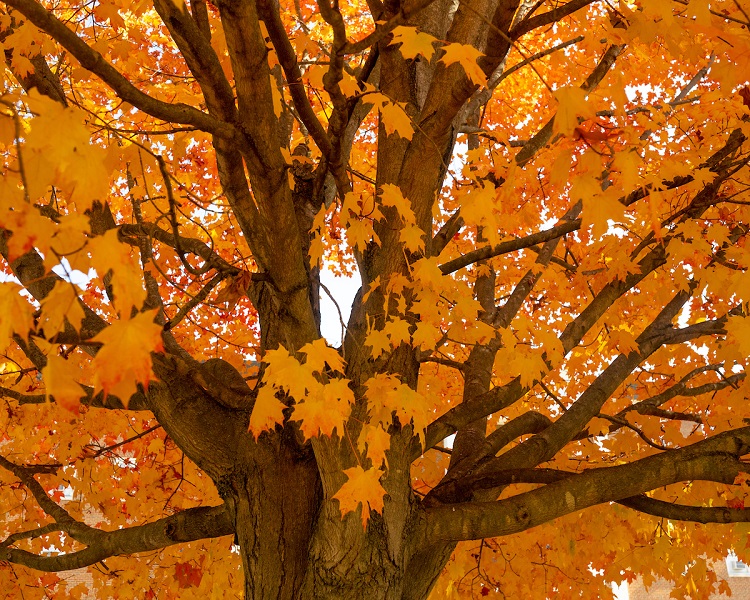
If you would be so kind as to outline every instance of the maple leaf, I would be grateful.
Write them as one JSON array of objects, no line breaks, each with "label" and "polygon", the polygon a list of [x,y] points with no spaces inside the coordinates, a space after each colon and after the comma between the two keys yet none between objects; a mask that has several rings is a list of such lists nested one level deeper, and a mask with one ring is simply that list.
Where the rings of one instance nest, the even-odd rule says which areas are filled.
[{"label": "maple leaf", "polygon": [[23,295],[23,289],[20,285],[10,282],[2,282],[0,286],[0,350],[5,350],[9,343],[14,332],[24,337],[35,328],[32,308]]},{"label": "maple leaf", "polygon": [[48,338],[63,330],[66,322],[77,330],[85,316],[84,311],[79,301],[78,296],[72,284],[64,281],[58,281],[52,290],[42,302],[42,311],[39,319],[38,326]]},{"label": "maple leaf", "polygon": [[90,239],[87,245],[87,250],[91,257],[91,265],[102,278],[111,271],[112,275],[111,284],[112,288],[113,302],[118,308],[122,316],[128,315],[133,307],[139,309],[147,297],[138,263],[131,254],[131,248],[120,241],[116,230],[109,230],[103,235]]},{"label": "maple leaf", "polygon": [[383,499],[386,493],[379,480],[383,474],[381,470],[374,467],[366,470],[359,466],[343,470],[348,479],[331,499],[338,500],[342,517],[351,512],[357,511],[361,507],[361,518],[363,529],[366,529],[371,511],[382,512],[384,505]]},{"label": "maple leaf", "polygon": [[268,364],[263,381],[281,388],[286,389],[293,398],[300,400],[305,397],[307,390],[315,389],[319,384],[313,375],[312,366],[307,364],[303,365],[282,346],[275,350],[268,351],[264,357],[264,361]]},{"label": "maple leaf", "polygon": [[363,424],[358,441],[358,447],[363,452],[372,460],[373,467],[380,469],[386,459],[386,453],[390,447],[390,436],[384,428],[379,426],[368,424]]},{"label": "maple leaf", "polygon": [[555,132],[568,136],[572,135],[578,126],[579,118],[585,119],[593,116],[593,109],[590,103],[587,99],[587,92],[576,86],[565,86],[556,90],[553,94],[558,103],[558,108],[555,115],[554,126]]},{"label": "maple leaf", "polygon": [[287,408],[276,396],[276,388],[269,384],[259,388],[250,418],[248,429],[253,435],[257,439],[263,431],[272,431],[275,426],[283,423],[284,419],[283,411]]},{"label": "maple leaf", "polygon": [[454,43],[450,43],[443,46],[443,55],[440,60],[447,66],[457,63],[463,68],[466,75],[473,84],[480,86],[486,86],[487,81],[486,76],[477,62],[483,55],[482,53],[472,46],[467,44]]},{"label": "maple leaf", "polygon": [[381,120],[388,135],[395,133],[401,137],[408,140],[412,138],[414,131],[410,118],[406,112],[406,103],[386,102],[380,106],[380,112]]},{"label": "maple leaf", "polygon": [[328,384],[320,385],[309,394],[302,403],[296,404],[292,419],[301,421],[300,428],[307,439],[321,435],[332,436],[335,429],[343,436],[345,420],[349,417],[354,398],[353,391],[348,387],[349,379],[334,379]]},{"label": "maple leaf", "polygon": [[47,356],[47,364],[42,370],[42,377],[45,383],[45,393],[47,400],[52,396],[59,405],[72,412],[78,414],[81,406],[80,400],[86,394],[80,384],[76,381],[71,372],[69,362],[64,358],[57,355],[51,354]]},{"label": "maple leaf", "polygon": [[399,234],[400,240],[408,251],[416,253],[424,249],[424,233],[421,228],[415,225],[407,225],[401,229]]},{"label": "maple leaf", "polygon": [[335,371],[343,373],[345,369],[345,362],[338,352],[334,349],[327,345],[323,337],[307,344],[300,349],[300,352],[305,353],[307,357],[306,364],[312,371],[322,373],[326,364]]},{"label": "maple leaf", "polygon": [[216,296],[215,302],[220,303],[228,302],[228,309],[231,310],[235,307],[240,298],[245,297],[252,281],[252,274],[243,270],[232,278],[222,289]]},{"label": "maple leaf", "polygon": [[174,567],[174,577],[177,582],[180,589],[200,586],[203,575],[203,571],[201,566],[196,566],[189,562],[177,562]]},{"label": "maple leaf", "polygon": [[393,37],[390,45],[399,45],[399,51],[405,59],[414,60],[418,55],[422,55],[428,63],[431,59],[435,51],[435,43],[439,41],[434,37],[428,34],[418,31],[413,27],[398,26],[394,29],[392,35]]},{"label": "maple leaf", "polygon": [[380,243],[379,237],[375,234],[372,224],[368,219],[355,219],[348,220],[346,231],[347,238],[352,247],[356,248],[361,251],[365,251],[367,244],[373,241],[379,245]]},{"label": "maple leaf", "polygon": [[120,320],[110,325],[95,336],[92,341],[104,344],[92,362],[95,372],[95,389],[104,390],[105,394],[114,393],[126,404],[129,398],[136,390],[136,382],[146,385],[152,377],[151,362],[151,352],[162,352],[162,327],[154,322],[157,310],[143,312],[128,320]]}]

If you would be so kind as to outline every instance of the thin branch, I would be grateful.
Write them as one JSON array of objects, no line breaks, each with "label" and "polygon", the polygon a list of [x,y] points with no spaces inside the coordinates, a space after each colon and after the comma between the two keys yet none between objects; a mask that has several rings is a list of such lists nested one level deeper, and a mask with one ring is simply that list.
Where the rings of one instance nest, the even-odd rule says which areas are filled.
[{"label": "thin branch", "polygon": [[533,246],[556,239],[581,228],[581,218],[568,221],[565,221],[549,229],[521,238],[504,242],[494,246],[488,246],[469,252],[462,256],[440,265],[441,272],[445,275],[452,273],[476,262],[504,254]]},{"label": "thin branch", "polygon": [[629,508],[658,517],[672,520],[687,521],[702,523],[737,523],[750,521],[750,508],[736,509],[738,508],[719,507],[692,506],[667,502],[643,495],[619,500],[617,503]]},{"label": "thin branch", "polygon": [[[139,439],[162,427],[159,423],[127,439],[112,445],[98,448],[90,457],[95,459],[105,453],[111,452],[116,449]],[[96,446],[90,444],[83,447],[85,448],[90,448],[93,450]]]},{"label": "thin branch", "polygon": [[519,22],[510,32],[510,36],[514,39],[518,38],[534,29],[552,24],[573,13],[595,2],[597,0],[573,0],[555,9],[536,16],[531,16]]},{"label": "thin branch", "polygon": [[[583,90],[588,93],[594,90],[603,79],[614,63],[624,48],[624,45],[610,45],[600,59],[597,65],[586,80],[580,87]],[[542,148],[548,143],[552,136],[554,126],[555,116],[553,115],[547,122],[527,143],[518,153],[515,158],[516,162],[520,165],[524,165],[527,162]]]},{"label": "thin branch", "polygon": [[53,501],[38,481],[34,478],[35,467],[29,468],[13,463],[0,454],[0,466],[14,475],[31,493],[41,509],[58,523],[65,524],[71,537],[83,543],[90,543],[98,533],[95,529],[75,519],[61,506]]}]

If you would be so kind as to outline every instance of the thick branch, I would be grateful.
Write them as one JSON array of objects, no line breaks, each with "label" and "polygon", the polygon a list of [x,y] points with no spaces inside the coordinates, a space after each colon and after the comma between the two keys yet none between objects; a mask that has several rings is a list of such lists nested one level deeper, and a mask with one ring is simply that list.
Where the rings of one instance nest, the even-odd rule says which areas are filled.
[{"label": "thick branch", "polygon": [[84,550],[56,556],[40,556],[23,550],[11,548],[0,548],[0,560],[6,561],[42,571],[52,572],[69,570],[89,566],[108,558],[114,556],[157,550],[174,544],[234,534],[234,527],[226,506],[190,508],[171,516],[143,525],[106,532],[98,531],[95,537]]},{"label": "thick branch", "polygon": [[750,509],[738,509],[726,507],[715,507],[693,506],[671,503],[642,495],[617,501],[618,503],[629,508],[658,517],[678,521],[689,521],[703,523],[727,523],[750,522]]},{"label": "thick branch", "polygon": [[744,427],[697,443],[683,449],[670,451],[619,466],[590,470],[578,475],[502,501],[443,505],[426,510],[428,541],[458,541],[513,534],[577,511],[606,502],[623,500],[666,485],[688,480],[703,480],[732,483],[738,473],[747,470],[747,465],[738,459],[750,451],[750,427]]}]

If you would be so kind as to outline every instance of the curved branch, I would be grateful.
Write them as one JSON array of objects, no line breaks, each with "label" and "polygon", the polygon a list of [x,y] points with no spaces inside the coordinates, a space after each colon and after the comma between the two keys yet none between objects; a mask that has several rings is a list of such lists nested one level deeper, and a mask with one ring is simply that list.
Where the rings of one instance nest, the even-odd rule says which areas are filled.
[{"label": "curved branch", "polygon": [[0,466],[14,475],[30,491],[40,508],[58,524],[64,525],[68,534],[74,539],[83,543],[91,543],[95,538],[97,534],[95,529],[75,519],[61,506],[52,500],[39,482],[34,477],[34,472],[40,472],[38,466],[32,467],[25,467],[11,462],[4,457],[0,455]]},{"label": "curved branch", "polygon": [[171,35],[190,70],[199,84],[207,105],[209,112],[228,122],[235,122],[237,114],[232,87],[225,76],[218,57],[209,40],[189,13],[170,0],[156,0],[152,3]]},{"label": "curved branch", "polygon": [[750,522],[750,509],[738,509],[726,507],[715,507],[693,506],[672,503],[641,495],[617,501],[620,505],[655,516],[672,520],[687,521],[702,523],[727,523]]},{"label": "curved branch", "polygon": [[428,542],[469,540],[506,535],[519,532],[568,514],[602,503],[623,500],[666,485],[689,480],[704,480],[731,484],[737,474],[747,470],[747,464],[740,461],[739,457],[750,452],[750,427],[744,427],[702,441],[682,449],[665,452],[623,465],[589,470],[583,473],[501,501],[449,504],[426,509],[426,534]]},{"label": "curved branch", "polygon": [[571,1],[555,9],[536,16],[532,16],[519,22],[510,32],[510,37],[515,40],[534,29],[554,23],[571,14],[597,1],[598,0],[571,0]]},{"label": "curved branch", "polygon": [[42,556],[14,548],[0,548],[0,560],[48,572],[64,571],[89,566],[113,556],[157,550],[174,544],[234,534],[234,527],[227,508],[223,505],[214,507],[203,507],[191,508],[148,524],[106,532],[99,530],[85,549],[71,553],[54,556]]},{"label": "curved branch", "polygon": [[290,95],[299,116],[324,157],[329,158],[331,153],[331,143],[324,128],[315,114],[302,81],[302,77],[295,51],[290,42],[279,13],[278,5],[270,6],[268,2],[259,2],[259,13],[265,24],[286,78]]}]

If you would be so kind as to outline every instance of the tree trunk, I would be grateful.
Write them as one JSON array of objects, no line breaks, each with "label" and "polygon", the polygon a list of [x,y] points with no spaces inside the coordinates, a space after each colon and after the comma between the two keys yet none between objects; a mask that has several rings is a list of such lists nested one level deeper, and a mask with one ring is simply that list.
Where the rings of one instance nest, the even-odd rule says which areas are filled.
[{"label": "tree trunk", "polygon": [[258,442],[256,459],[243,470],[234,474],[229,480],[220,484],[219,488],[226,500],[234,508],[237,540],[240,546],[245,577],[246,600],[290,600],[303,597],[300,592],[308,565],[308,548],[321,502],[322,492],[315,462],[311,450],[304,454],[294,449],[293,443],[281,436],[263,436]]},{"label": "tree trunk", "polygon": [[[233,509],[245,576],[245,597],[249,600],[353,600],[357,599],[378,600],[424,600],[451,553],[438,552],[439,558],[416,554],[422,543],[421,510],[405,484],[408,479],[408,470],[402,471],[401,481],[383,481],[389,491],[382,516],[373,512],[365,530],[359,510],[342,518],[337,500],[325,500],[319,475],[312,451],[299,452],[287,431],[272,436],[264,435],[258,440],[258,451],[253,463],[219,484],[220,491]],[[402,486],[406,493],[397,492]]]}]

